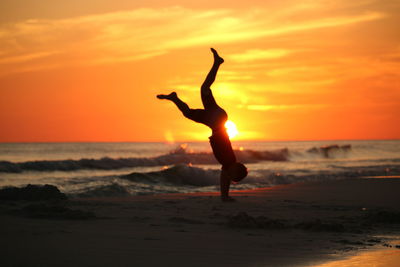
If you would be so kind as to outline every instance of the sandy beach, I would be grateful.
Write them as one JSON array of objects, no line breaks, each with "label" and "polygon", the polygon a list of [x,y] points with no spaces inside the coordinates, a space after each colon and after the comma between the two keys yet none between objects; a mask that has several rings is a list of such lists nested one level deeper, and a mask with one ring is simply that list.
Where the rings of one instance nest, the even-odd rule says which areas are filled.
[{"label": "sandy beach", "polygon": [[352,256],[365,250],[389,247],[394,250],[400,250],[384,236],[398,236],[400,232],[400,179],[357,179],[293,184],[248,191],[238,191],[231,193],[238,202],[222,204],[217,193],[170,194],[117,198],[102,198],[70,199],[66,201],[2,201],[0,206],[1,266],[312,266]]}]

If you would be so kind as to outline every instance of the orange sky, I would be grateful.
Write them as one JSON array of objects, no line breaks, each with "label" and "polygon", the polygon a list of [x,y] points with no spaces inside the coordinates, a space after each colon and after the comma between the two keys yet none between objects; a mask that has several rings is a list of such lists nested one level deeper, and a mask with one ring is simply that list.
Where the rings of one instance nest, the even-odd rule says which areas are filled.
[{"label": "orange sky", "polygon": [[230,120],[235,121],[240,133],[235,139],[280,140],[362,139],[400,139],[400,2],[372,0],[338,1],[215,1],[208,3],[201,1],[166,1],[90,0],[86,1],[34,0],[1,0],[0,16],[0,142],[109,141],[127,141],[206,140],[210,132],[207,127],[185,119],[171,103],[157,100],[154,95],[175,90],[192,108],[201,108],[199,88],[212,63],[209,47],[215,47],[225,59],[213,88],[218,103],[228,112]]}]

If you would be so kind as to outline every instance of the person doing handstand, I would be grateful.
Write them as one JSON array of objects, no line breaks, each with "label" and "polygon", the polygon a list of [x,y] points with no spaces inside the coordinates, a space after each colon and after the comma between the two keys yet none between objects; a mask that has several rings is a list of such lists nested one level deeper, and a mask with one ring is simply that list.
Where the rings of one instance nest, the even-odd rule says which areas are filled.
[{"label": "person doing handstand", "polygon": [[211,48],[211,50],[214,56],[214,62],[211,69],[201,87],[201,97],[204,109],[192,109],[177,96],[176,92],[173,92],[167,95],[161,94],[156,96],[159,99],[166,99],[171,101],[175,104],[185,117],[199,123],[204,124],[212,129],[212,134],[209,138],[213,153],[218,162],[222,165],[222,168],[220,178],[220,188],[222,201],[234,201],[234,199],[229,196],[229,189],[231,181],[238,182],[247,176],[247,168],[241,163],[237,162],[230,140],[224,125],[228,118],[227,113],[216,102],[214,98],[210,87],[215,80],[219,67],[224,61],[224,59],[220,57],[215,49]]}]

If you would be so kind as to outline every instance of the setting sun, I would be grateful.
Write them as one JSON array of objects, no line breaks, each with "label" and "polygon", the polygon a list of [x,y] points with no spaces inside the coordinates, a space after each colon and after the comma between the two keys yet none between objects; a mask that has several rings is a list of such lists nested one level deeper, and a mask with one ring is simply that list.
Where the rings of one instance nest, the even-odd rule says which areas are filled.
[{"label": "setting sun", "polygon": [[232,121],[228,120],[225,124],[225,128],[227,129],[227,132],[229,136],[229,138],[234,138],[238,133],[237,127],[236,126]]}]

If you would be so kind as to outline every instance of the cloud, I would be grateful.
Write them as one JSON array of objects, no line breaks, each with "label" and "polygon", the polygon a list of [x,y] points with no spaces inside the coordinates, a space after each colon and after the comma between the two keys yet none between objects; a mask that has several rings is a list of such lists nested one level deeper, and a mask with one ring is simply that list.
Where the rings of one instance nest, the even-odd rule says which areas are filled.
[{"label": "cloud", "polygon": [[253,76],[248,73],[244,74],[238,71],[228,70],[230,71],[224,70],[220,70],[218,74],[218,76],[223,78],[224,81],[235,81],[250,80],[254,78]]},{"label": "cloud", "polygon": [[315,75],[316,71],[318,73],[322,72],[320,67],[300,66],[298,67],[281,67],[272,69],[267,71],[266,74],[267,75],[271,77],[275,77],[286,76],[290,75],[291,77],[298,76],[304,77],[306,73],[312,73]]},{"label": "cloud", "polygon": [[49,51],[47,52],[42,52],[26,54],[23,55],[11,56],[0,59],[0,64],[17,63],[21,62],[25,62],[47,57],[58,53],[58,51]]},{"label": "cloud", "polygon": [[324,104],[320,104],[294,105],[268,105],[264,104],[266,105],[241,105],[237,106],[240,108],[244,108],[243,107],[249,110],[258,111],[270,111],[272,110],[277,111],[293,109],[302,109],[321,108],[328,106]]},{"label": "cloud", "polygon": [[247,50],[243,53],[237,54],[233,54],[229,56],[233,61],[240,62],[240,63],[244,62],[260,60],[271,59],[280,58],[285,56],[293,52],[293,51],[288,50],[284,49],[269,49],[265,50],[259,49],[250,49],[252,50]]},{"label": "cloud", "polygon": [[[273,16],[269,16],[272,12],[267,8],[251,8],[243,10],[227,9],[192,9],[181,7],[155,8],[143,8],[127,11],[77,17],[65,19],[32,19],[13,24],[7,24],[0,26],[0,48],[3,52],[0,56],[0,63],[5,64],[30,64],[29,69],[41,69],[47,66],[52,67],[62,65],[91,65],[116,63],[120,62],[141,60],[165,54],[173,50],[205,45],[249,41],[269,36],[276,36],[323,28],[340,26],[381,19],[385,16],[382,12],[371,12],[348,15],[334,14],[328,17],[310,19],[299,16],[303,10],[321,9],[321,5],[304,5],[300,8],[294,8],[282,11],[276,9]],[[239,62],[281,57],[288,55],[292,51],[284,49],[253,49],[240,54],[230,55],[233,59]],[[57,54],[57,59],[63,58],[54,64],[36,62],[32,64],[32,60],[38,61],[42,58],[48,58]],[[16,66],[12,68],[0,68],[0,75],[25,69],[28,66]],[[295,15],[299,17],[291,22],[287,22]]]}]

